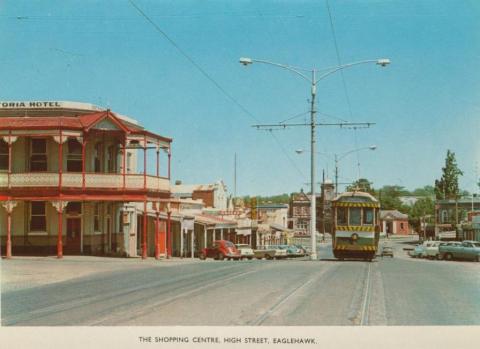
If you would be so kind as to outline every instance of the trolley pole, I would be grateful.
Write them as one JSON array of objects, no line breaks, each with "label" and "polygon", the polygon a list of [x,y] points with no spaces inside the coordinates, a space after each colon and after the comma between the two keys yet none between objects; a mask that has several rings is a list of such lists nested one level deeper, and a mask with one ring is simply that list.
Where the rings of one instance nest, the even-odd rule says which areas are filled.
[{"label": "trolley pole", "polygon": [[311,201],[310,206],[311,210],[310,215],[311,221],[310,225],[311,241],[311,259],[316,261],[317,257],[316,234],[316,192],[315,187],[316,179],[316,175],[315,171],[316,167],[316,108],[315,104],[316,90],[316,81],[315,70],[312,70],[311,100]]}]

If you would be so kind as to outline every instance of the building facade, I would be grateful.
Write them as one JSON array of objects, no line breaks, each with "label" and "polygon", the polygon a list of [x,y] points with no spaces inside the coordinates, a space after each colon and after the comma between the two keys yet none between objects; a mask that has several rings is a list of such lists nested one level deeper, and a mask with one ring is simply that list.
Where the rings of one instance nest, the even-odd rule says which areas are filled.
[{"label": "building facade", "polygon": [[[3,208],[0,212],[0,226],[1,248],[8,258],[14,253],[31,254],[56,253],[58,257],[68,254],[80,254],[140,256],[167,254],[169,220],[171,139],[146,130],[132,119],[89,104],[70,102],[0,102],[0,198]],[[156,167],[153,174],[148,173],[147,154],[148,150],[156,152]],[[167,168],[160,169],[161,157],[166,157]],[[137,169],[137,162],[143,163],[143,168]]]},{"label": "building facade", "polygon": [[380,210],[380,225],[382,230],[387,236],[394,235],[407,235],[411,233],[408,219],[408,215],[402,213],[396,210]]}]

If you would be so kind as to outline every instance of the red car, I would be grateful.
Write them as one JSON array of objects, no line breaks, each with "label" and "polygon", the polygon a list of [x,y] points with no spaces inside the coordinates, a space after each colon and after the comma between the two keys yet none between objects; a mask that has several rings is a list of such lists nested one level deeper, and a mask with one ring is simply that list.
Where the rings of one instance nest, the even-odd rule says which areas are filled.
[{"label": "red car", "polygon": [[207,258],[212,258],[220,260],[227,259],[229,260],[232,259],[238,260],[241,259],[241,254],[239,250],[235,246],[232,242],[225,240],[217,240],[213,242],[213,246],[208,248],[204,248],[198,257],[202,260],[204,260]]}]

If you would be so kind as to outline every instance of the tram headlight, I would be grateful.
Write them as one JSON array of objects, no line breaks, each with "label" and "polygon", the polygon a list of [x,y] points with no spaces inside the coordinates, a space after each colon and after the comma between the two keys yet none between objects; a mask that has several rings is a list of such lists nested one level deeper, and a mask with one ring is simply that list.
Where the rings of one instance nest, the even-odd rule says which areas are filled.
[{"label": "tram headlight", "polygon": [[352,233],[351,239],[354,241],[358,240],[358,234],[354,233],[353,235]]}]

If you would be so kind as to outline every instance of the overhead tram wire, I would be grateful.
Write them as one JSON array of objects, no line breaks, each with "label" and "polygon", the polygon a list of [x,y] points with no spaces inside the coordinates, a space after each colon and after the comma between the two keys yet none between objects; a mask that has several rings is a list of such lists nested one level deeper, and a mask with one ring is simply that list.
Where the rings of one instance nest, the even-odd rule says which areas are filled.
[{"label": "overhead tram wire", "polygon": [[[238,107],[246,114],[254,120],[259,123],[260,121],[245,107],[239,102],[231,95],[197,63],[172,39],[132,0],[129,0],[130,3],[142,17],[153,26],[156,30],[158,32],[186,59],[208,80],[224,95]],[[297,171],[304,177],[305,176],[291,158],[285,150],[279,141],[271,131],[270,133],[279,145],[282,150]]]},{"label": "overhead tram wire", "polygon": [[[331,28],[332,35],[334,43],[336,54],[337,60],[337,64],[340,65],[342,64],[341,56],[340,55],[338,42],[334,25],[332,12],[330,7],[329,0],[325,0]],[[351,121],[353,119],[353,114],[349,95],[343,70],[340,72],[346,100],[349,113]],[[360,157],[359,152],[356,152],[357,161],[358,169],[358,174],[360,177]],[[357,147],[358,142],[357,141],[357,129],[355,126],[354,129],[355,146]]]},{"label": "overhead tram wire", "polygon": [[231,95],[212,77],[197,63],[172,39],[141,9],[137,6],[133,0],[129,0],[130,4],[136,9],[138,13],[142,16],[173,46],[174,46],[181,55],[186,59],[206,78],[223,94],[249,116],[256,121],[259,122],[259,120],[247,109],[241,104]]}]

